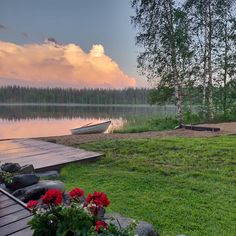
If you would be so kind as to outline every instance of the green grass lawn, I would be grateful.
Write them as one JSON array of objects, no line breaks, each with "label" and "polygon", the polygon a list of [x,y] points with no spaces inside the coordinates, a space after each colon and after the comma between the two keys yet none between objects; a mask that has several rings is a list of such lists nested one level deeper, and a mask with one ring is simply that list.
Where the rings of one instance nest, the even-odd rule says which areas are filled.
[{"label": "green grass lawn", "polygon": [[140,117],[138,118],[136,117],[133,119],[128,120],[127,123],[124,124],[122,128],[115,130],[114,129],[114,133],[134,133],[150,131],[155,131],[172,130],[178,125],[178,121],[175,118],[171,117],[162,117],[154,116],[152,117]]},{"label": "green grass lawn", "polygon": [[102,152],[106,154],[99,162],[80,165],[70,165],[62,169],[61,176],[68,190],[76,186],[84,188],[87,193],[95,190],[106,192],[111,202],[109,211],[118,212],[126,216],[152,223],[162,236],[175,236],[179,234],[184,234],[190,236],[236,236],[236,137],[197,138],[165,138],[161,139],[106,141],[82,145],[80,147],[90,150]]}]

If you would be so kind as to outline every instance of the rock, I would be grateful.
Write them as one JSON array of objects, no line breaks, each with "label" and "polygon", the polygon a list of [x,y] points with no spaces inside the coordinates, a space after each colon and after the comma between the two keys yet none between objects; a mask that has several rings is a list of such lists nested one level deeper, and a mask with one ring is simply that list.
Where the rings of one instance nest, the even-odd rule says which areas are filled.
[{"label": "rock", "polygon": [[13,173],[18,171],[22,168],[21,167],[18,163],[3,163],[1,167],[2,171]]},{"label": "rock", "polygon": [[24,202],[28,202],[30,200],[36,200],[40,199],[41,196],[44,195],[47,190],[52,189],[58,189],[62,191],[63,192],[65,191],[65,187],[63,182],[59,181],[45,180],[41,181],[40,181],[36,184],[20,189],[19,189],[12,193],[12,195],[18,198],[22,201]]},{"label": "rock", "polygon": [[[118,227],[125,228],[129,226],[133,221],[133,219],[125,217],[117,213],[112,213],[110,214],[105,214],[105,218],[113,218],[113,220],[108,219],[107,222],[107,223],[111,222],[117,226]],[[157,233],[152,225],[144,221],[139,221],[136,228],[136,234],[139,236],[159,236],[159,234]]]},{"label": "rock", "polygon": [[144,221],[140,221],[137,226],[136,228],[136,232],[138,236],[158,236],[158,234],[155,230],[153,226],[151,224]]},{"label": "rock", "polygon": [[59,175],[58,171],[45,171],[47,172],[42,172],[36,173],[37,176],[41,178],[54,179],[59,177]]},{"label": "rock", "polygon": [[39,177],[34,174],[24,174],[20,175],[17,175],[13,176],[12,181],[12,182],[8,184],[7,182],[6,187],[13,191],[18,189],[22,188],[38,183],[39,179]]},{"label": "rock", "polygon": [[32,164],[30,164],[22,166],[20,170],[19,171],[20,174],[31,174],[35,172],[34,168]]}]

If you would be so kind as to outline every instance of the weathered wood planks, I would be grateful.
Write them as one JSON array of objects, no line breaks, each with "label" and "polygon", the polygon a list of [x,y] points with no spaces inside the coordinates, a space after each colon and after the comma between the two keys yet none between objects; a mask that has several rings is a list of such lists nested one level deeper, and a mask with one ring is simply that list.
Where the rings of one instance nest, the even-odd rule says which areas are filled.
[{"label": "weathered wood planks", "polygon": [[14,139],[12,140],[0,141],[0,159],[1,163],[8,162],[16,162],[22,165],[29,164],[33,164],[36,171],[49,170],[56,169],[60,168],[63,164],[78,162],[96,160],[102,155],[100,153],[92,152],[77,148],[69,147],[59,144],[51,143],[43,141],[32,139]]},{"label": "weathered wood planks", "polygon": [[6,235],[13,236],[11,235],[20,236],[32,236],[33,232],[30,228],[30,227],[27,223],[32,217],[32,215],[30,211],[26,208],[25,204],[20,201],[2,189],[0,187],[0,235],[3,236],[8,236]]},{"label": "weathered wood planks", "polygon": [[215,132],[219,132],[220,130],[220,128],[214,127],[209,127],[194,125],[178,125],[180,126],[176,127],[176,129],[181,129],[181,128],[190,130],[199,131],[206,131]]}]

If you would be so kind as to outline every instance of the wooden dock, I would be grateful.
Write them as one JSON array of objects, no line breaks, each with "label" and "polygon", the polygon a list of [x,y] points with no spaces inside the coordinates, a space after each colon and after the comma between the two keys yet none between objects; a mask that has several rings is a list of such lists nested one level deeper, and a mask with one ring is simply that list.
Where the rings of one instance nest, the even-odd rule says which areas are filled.
[{"label": "wooden dock", "polygon": [[3,163],[10,162],[19,163],[20,165],[33,164],[36,171],[55,170],[66,164],[71,163],[89,161],[95,160],[101,157],[103,155],[95,152],[87,151],[82,149],[70,147],[59,144],[51,143],[43,141],[32,139],[15,139],[11,140],[0,141],[0,162]]},{"label": "wooden dock", "polygon": [[9,235],[10,236],[32,236],[33,232],[30,228],[30,226],[26,224],[32,217],[32,215],[28,209],[27,209],[25,204],[14,197],[2,189],[0,187],[0,235],[3,236]]}]

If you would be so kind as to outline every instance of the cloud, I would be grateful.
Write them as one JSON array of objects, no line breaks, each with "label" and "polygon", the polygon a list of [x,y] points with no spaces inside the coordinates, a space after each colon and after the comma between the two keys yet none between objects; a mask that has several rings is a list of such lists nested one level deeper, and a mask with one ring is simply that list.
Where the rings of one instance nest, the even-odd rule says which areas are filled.
[{"label": "cloud", "polygon": [[56,39],[52,37],[49,37],[45,39],[45,43],[48,43],[59,44],[57,40]]},{"label": "cloud", "polygon": [[6,30],[7,29],[4,25],[0,24],[0,30]]},{"label": "cloud", "polygon": [[123,88],[136,86],[136,80],[126,74],[120,69],[118,64],[105,54],[104,47],[101,45],[93,45],[89,53],[84,52],[78,45],[74,44],[61,45],[57,44],[55,39],[50,39],[49,42],[41,44],[28,44],[23,46],[12,43],[0,41],[0,79],[0,85],[6,84],[6,79],[13,82],[19,81],[18,84],[33,85],[43,87],[51,86],[52,87],[58,86],[84,88],[82,87],[105,88]]},{"label": "cloud", "polygon": [[28,38],[29,37],[28,33],[24,32],[21,33],[21,34],[24,38]]}]

